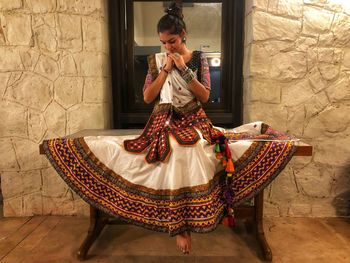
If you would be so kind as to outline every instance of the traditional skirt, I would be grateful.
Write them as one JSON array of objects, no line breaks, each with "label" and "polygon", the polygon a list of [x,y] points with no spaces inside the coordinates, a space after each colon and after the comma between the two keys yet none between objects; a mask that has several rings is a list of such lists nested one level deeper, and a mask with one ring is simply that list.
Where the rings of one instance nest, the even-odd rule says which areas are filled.
[{"label": "traditional skirt", "polygon": [[[278,133],[268,126],[260,122],[251,123],[229,130],[213,127],[200,107],[190,110],[185,113],[165,107],[153,113],[141,136],[137,135],[121,136],[90,136],[78,138],[57,138],[43,141],[45,154],[58,173],[71,188],[89,204],[124,221],[156,231],[167,232],[172,236],[187,230],[202,233],[214,230],[226,214],[228,206],[235,207],[260,191],[280,173],[291,158],[295,150],[294,139],[283,133]],[[229,188],[233,194],[230,199],[224,197],[227,190],[227,177],[221,164],[215,157],[214,148],[215,139],[220,134],[226,136],[235,168]]]}]

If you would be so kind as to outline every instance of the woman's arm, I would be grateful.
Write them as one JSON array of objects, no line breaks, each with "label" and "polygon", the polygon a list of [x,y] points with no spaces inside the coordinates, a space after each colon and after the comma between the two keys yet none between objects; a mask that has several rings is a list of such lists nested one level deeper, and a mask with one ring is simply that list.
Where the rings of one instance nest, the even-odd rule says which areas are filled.
[{"label": "woman's arm", "polygon": [[168,72],[170,72],[171,71],[173,66],[173,62],[171,58],[167,56],[167,61],[165,67],[164,65],[164,69],[160,71],[159,75],[157,77],[154,81],[147,79],[147,78],[151,78],[149,72],[146,78],[144,89],[144,91],[143,95],[145,103],[149,104],[150,103],[157,97],[166,79]]},{"label": "woman's arm", "polygon": [[148,84],[145,83],[143,96],[144,98],[145,103],[149,104],[150,103],[157,97],[166,79],[167,75],[167,74],[163,69],[159,74],[158,76],[152,83]]},{"label": "woman's arm", "polygon": [[210,93],[210,89],[209,89],[196,79],[194,79],[188,83],[190,90],[194,95],[201,103],[205,103],[208,101]]},{"label": "woman's arm", "polygon": [[[187,83],[190,90],[193,94],[201,103],[205,103],[208,101],[210,93],[210,79],[209,66],[206,58],[204,54],[202,52],[201,54],[201,72],[200,81],[195,78],[194,78],[188,82]],[[188,69],[182,57],[175,54],[171,54],[168,56],[172,57],[174,62],[178,68],[182,69],[182,71],[181,75],[186,74],[183,70],[188,70]],[[195,74],[192,72],[191,70],[192,74]]]}]

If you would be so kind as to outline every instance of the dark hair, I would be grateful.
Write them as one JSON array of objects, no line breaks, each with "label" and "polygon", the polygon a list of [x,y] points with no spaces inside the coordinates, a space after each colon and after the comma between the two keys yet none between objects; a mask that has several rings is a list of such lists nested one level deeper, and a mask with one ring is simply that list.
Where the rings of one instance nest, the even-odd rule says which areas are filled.
[{"label": "dark hair", "polygon": [[167,14],[162,17],[159,21],[157,27],[157,32],[163,32],[167,31],[171,34],[176,34],[180,35],[183,31],[184,29],[186,32],[186,25],[183,19],[183,16],[182,11],[180,6],[174,2],[172,2],[169,7],[164,10]]}]

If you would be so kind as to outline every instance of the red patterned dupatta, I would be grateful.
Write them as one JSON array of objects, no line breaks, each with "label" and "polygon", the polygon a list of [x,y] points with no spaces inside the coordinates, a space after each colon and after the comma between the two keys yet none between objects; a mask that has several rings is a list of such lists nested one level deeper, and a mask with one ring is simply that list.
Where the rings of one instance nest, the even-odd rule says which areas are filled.
[{"label": "red patterned dupatta", "polygon": [[202,108],[200,103],[194,100],[179,109],[169,104],[157,104],[154,109],[141,135],[136,139],[124,141],[124,147],[127,151],[135,153],[141,153],[147,149],[148,152],[145,158],[148,163],[154,163],[158,161],[165,162],[171,154],[171,147],[169,141],[169,136],[172,135],[180,145],[185,146],[194,145],[200,138],[197,129],[201,132],[203,138],[211,144],[215,142],[216,138],[223,134],[217,129],[215,129]]}]

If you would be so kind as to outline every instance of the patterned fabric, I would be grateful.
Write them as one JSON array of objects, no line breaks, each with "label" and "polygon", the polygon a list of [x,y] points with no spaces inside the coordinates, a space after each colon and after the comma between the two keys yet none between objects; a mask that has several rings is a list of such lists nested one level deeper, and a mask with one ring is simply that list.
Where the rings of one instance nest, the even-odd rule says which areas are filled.
[{"label": "patterned fabric", "polygon": [[[172,190],[157,190],[130,183],[121,176],[115,173],[99,161],[86,144],[83,138],[70,139],[59,138],[44,141],[43,144],[45,153],[52,165],[69,186],[88,203],[109,214],[127,222],[153,230],[167,232],[172,236],[187,230],[195,232],[208,232],[214,230],[225,214],[226,203],[222,196],[222,192],[225,185],[225,179],[219,171],[208,184]],[[292,142],[254,142],[240,159],[235,162],[236,168],[232,187],[235,194],[232,205],[236,206],[254,195],[264,187],[280,173],[292,156],[295,149]]]},{"label": "patterned fabric", "polygon": [[190,103],[179,109],[169,104],[157,104],[142,133],[138,138],[131,140],[124,140],[124,146],[125,150],[135,153],[141,153],[147,149],[148,152],[145,158],[148,163],[154,163],[158,161],[164,162],[169,157],[171,150],[169,142],[169,136],[173,135],[179,144],[184,146],[193,145],[200,139],[200,137],[196,129],[200,130],[200,131],[203,136],[209,143],[213,143],[213,139],[217,137],[221,132],[213,127],[210,121],[201,106],[197,101],[191,101]]},{"label": "patterned fabric", "polygon": [[274,129],[270,126],[266,124],[262,124],[261,130],[259,135],[256,135],[249,132],[236,132],[232,130],[226,130],[224,133],[225,137],[231,142],[239,140],[253,140],[258,141],[256,140],[267,141],[294,141],[299,140],[294,136],[292,136],[286,133],[278,131]]}]

